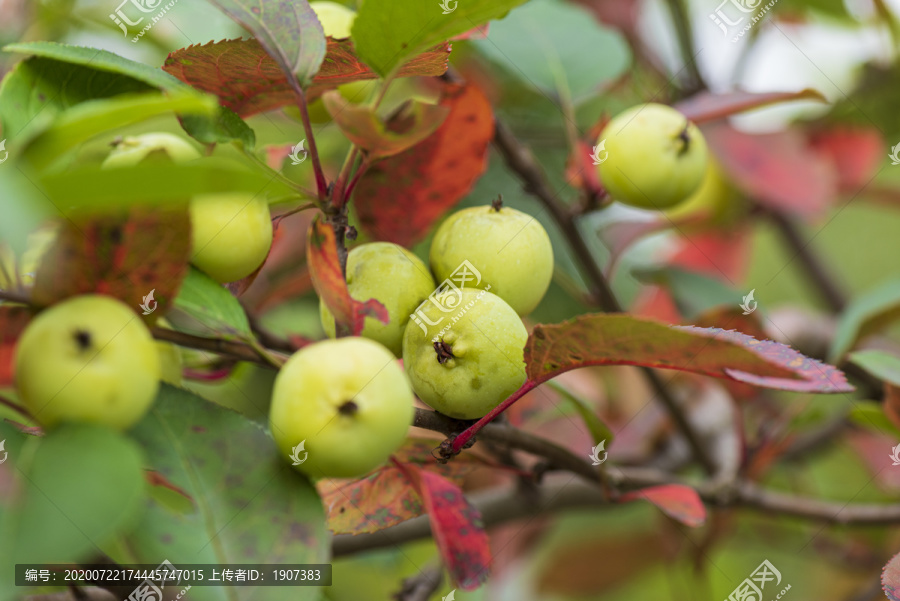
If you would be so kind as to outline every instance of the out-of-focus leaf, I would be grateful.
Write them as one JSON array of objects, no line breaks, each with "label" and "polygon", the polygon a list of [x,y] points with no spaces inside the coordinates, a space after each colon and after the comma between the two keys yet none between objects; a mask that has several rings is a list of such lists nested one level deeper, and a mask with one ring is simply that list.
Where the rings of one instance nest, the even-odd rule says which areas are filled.
[{"label": "out-of-focus leaf", "polygon": [[449,13],[441,7],[441,3],[424,4],[419,0],[392,0],[388,2],[369,2],[362,5],[352,28],[351,37],[359,58],[381,76],[386,76],[421,52],[493,19],[501,18],[512,8],[521,4],[525,0],[467,0],[463,2],[449,1],[445,6],[452,7]]},{"label": "out-of-focus leaf", "polygon": [[545,93],[557,95],[563,85],[575,102],[597,93],[603,84],[618,77],[627,69],[629,61],[629,48],[623,37],[616,31],[606,28],[595,20],[583,9],[570,3],[553,0],[532,0],[499,22],[492,24],[489,39],[474,43],[484,54],[507,69],[530,87],[537,86]]},{"label": "out-of-focus leaf", "polygon": [[685,270],[675,267],[663,267],[661,268],[632,270],[632,274],[640,281],[661,286],[667,289],[681,314],[688,319],[692,319],[701,313],[715,306],[740,303],[740,295],[718,280],[699,273]]},{"label": "out-of-focus leaf", "polygon": [[492,107],[481,91],[473,86],[447,85],[441,103],[451,111],[439,129],[419,144],[401,153],[372,165],[360,180],[353,195],[354,203],[362,228],[373,237],[408,246],[424,238],[433,223],[469,192],[486,167],[488,148],[494,132]]},{"label": "out-of-focus leaf", "polygon": [[814,131],[810,134],[810,146],[821,155],[828,158],[837,172],[839,189],[844,193],[854,195],[867,185],[884,161],[888,153],[884,139],[880,131],[874,127],[854,127],[838,126],[833,128]]},{"label": "out-of-focus leaf", "polygon": [[861,67],[855,87],[849,94],[843,95],[835,103],[824,120],[827,125],[836,124],[851,125],[868,128],[875,124],[887,140],[893,145],[900,139],[900,123],[896,118],[896,108],[900,103],[900,63],[873,60]]},{"label": "out-of-focus leaf", "polygon": [[379,301],[371,298],[361,303],[350,296],[340,265],[334,230],[317,218],[311,225],[307,239],[307,260],[311,278],[316,292],[334,316],[338,333],[345,330],[358,337],[363,328],[366,315],[380,320],[385,324],[389,322],[389,316],[386,309]]},{"label": "out-of-focus leaf", "polygon": [[[144,448],[148,466],[195,501],[194,509],[186,513],[172,510],[153,499],[149,501],[141,519],[127,535],[126,542],[139,563],[153,563],[164,557],[177,566],[181,563],[326,563],[330,553],[330,540],[325,528],[325,515],[315,489],[306,477],[292,469],[286,457],[280,457],[270,436],[256,423],[240,414],[203,399],[185,390],[163,384],[151,413],[132,430],[132,437]],[[208,586],[191,589],[190,597],[199,599],[272,600],[285,598],[281,587],[235,587],[227,597],[222,587]],[[314,587],[294,587],[290,598],[305,601],[318,600],[320,592]]]},{"label": "out-of-focus leaf", "polygon": [[180,117],[181,124],[187,133],[200,142],[206,144],[214,144],[238,141],[247,149],[253,149],[256,141],[255,133],[237,114],[225,107],[219,107],[215,116],[211,117],[191,115],[184,115]]},{"label": "out-of-focus leaf", "polygon": [[174,309],[168,313],[167,318],[173,326],[180,330],[203,336],[252,336],[248,319],[238,300],[223,286],[194,267],[190,267],[179,293],[174,300]]},{"label": "out-of-focus leaf", "polygon": [[301,87],[306,88],[321,66],[326,50],[326,40],[322,25],[307,0],[211,0],[234,20],[248,30],[288,77],[296,77]]},{"label": "out-of-focus leaf", "polygon": [[459,487],[437,473],[410,466],[403,471],[424,504],[429,517],[432,534],[445,566],[454,582],[464,590],[473,590],[487,580],[490,572],[491,557],[489,541],[483,526],[480,513],[466,498]]},{"label": "out-of-focus leaf", "polygon": [[9,306],[4,304],[0,306],[0,388],[11,386],[14,378],[13,360],[16,343],[19,337],[24,330],[31,318],[31,312],[23,306]]},{"label": "out-of-focus leaf", "polygon": [[79,294],[95,293],[115,297],[139,312],[144,297],[153,290],[157,308],[147,319],[152,320],[164,313],[176,295],[186,274],[190,250],[190,224],[186,207],[161,210],[133,208],[125,214],[111,214],[83,218],[63,222],[52,245],[47,252],[36,274],[32,297],[39,305],[49,305]]},{"label": "out-of-focus leaf", "polygon": [[674,107],[696,124],[716,120],[732,115],[777,103],[799,100],[812,100],[824,103],[828,101],[819,91],[808,88],[800,91],[790,92],[772,92],[760,93],[739,91],[717,94],[705,91],[699,93],[678,103]]},{"label": "out-of-focus leaf", "polygon": [[706,511],[701,499],[695,490],[687,486],[676,484],[670,484],[651,487],[623,494],[620,498],[620,502],[628,502],[641,499],[650,502],[672,518],[690,527],[699,527],[706,521]]},{"label": "out-of-focus leaf", "polygon": [[[191,46],[173,52],[166,60],[163,69],[179,80],[187,83],[195,88],[218,96],[222,104],[241,116],[247,116],[289,105],[297,105],[298,99],[286,76],[255,39],[244,40],[236,39]],[[307,94],[308,99],[315,98],[324,91],[352,81],[376,79],[377,75],[357,59],[350,40],[336,40],[329,38],[325,59]],[[420,54],[401,69],[399,76],[438,76],[446,72],[450,46],[444,45]]]},{"label": "out-of-focus leaf", "polygon": [[34,137],[24,150],[24,158],[39,170],[49,166],[61,155],[102,132],[137,123],[152,117],[172,112],[214,118],[218,108],[214,98],[191,93],[181,93],[166,95],[159,93],[145,93],[138,95],[130,95],[107,99],[87,101],[62,112],[52,124]]},{"label": "out-of-focus leaf", "polygon": [[820,215],[833,204],[837,196],[837,176],[830,164],[806,144],[805,138],[799,131],[793,130],[762,134],[752,134],[741,132],[723,123],[705,125],[702,130],[710,148],[722,165],[728,175],[740,189],[757,201],[773,209],[806,217]]},{"label": "out-of-focus leaf", "polygon": [[[323,479],[317,485],[328,514],[328,527],[336,534],[358,534],[375,532],[421,515],[425,511],[421,501],[400,470],[391,462],[360,479],[350,480]],[[445,464],[440,464],[432,455],[432,450],[439,445],[439,440],[410,438],[394,453],[394,459],[398,462],[437,472],[456,484],[460,484],[467,473],[484,463],[475,454],[466,453]]]},{"label": "out-of-focus leaf", "polygon": [[768,388],[827,393],[847,392],[854,389],[847,383],[842,372],[833,367],[808,358],[784,345],[770,341],[760,341],[738,332],[682,326],[667,326],[659,322],[614,314],[589,314],[555,325],[536,325],[525,347],[526,372],[530,381],[538,383],[548,380],[565,371],[591,365],[638,365],[679,370],[721,378],[728,378]]},{"label": "out-of-focus leaf", "polygon": [[839,320],[829,353],[829,362],[838,362],[846,352],[852,349],[857,340],[892,321],[900,316],[900,279],[892,279],[854,298],[845,309]]},{"label": "out-of-focus leaf", "polygon": [[864,369],[871,374],[880,379],[896,386],[900,386],[900,357],[881,351],[875,350],[865,350],[852,353],[848,356],[850,360]]},{"label": "out-of-focus leaf", "polygon": [[572,404],[579,414],[587,427],[595,444],[605,441],[607,445],[611,444],[614,439],[614,434],[602,420],[598,417],[594,408],[577,395],[573,393],[566,387],[557,381],[550,381],[548,384],[562,396],[564,400]]},{"label": "out-of-focus leaf", "polygon": [[414,101],[405,102],[385,123],[381,121],[371,106],[354,104],[345,99],[337,90],[324,93],[323,100],[326,108],[347,138],[366,152],[371,161],[398,154],[417,144],[432,134],[442,123],[449,113],[449,109],[443,106]]},{"label": "out-of-focus leaf", "polygon": [[900,439],[900,424],[890,418],[878,403],[874,402],[856,402],[850,411],[848,417],[853,423],[873,431],[880,433],[887,433]]}]

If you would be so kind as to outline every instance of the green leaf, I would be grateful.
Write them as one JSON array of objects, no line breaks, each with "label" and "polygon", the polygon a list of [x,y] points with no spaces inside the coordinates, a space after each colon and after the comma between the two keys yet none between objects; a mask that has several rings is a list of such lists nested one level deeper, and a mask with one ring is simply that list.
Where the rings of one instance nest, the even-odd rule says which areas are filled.
[{"label": "green leaf", "polygon": [[739,303],[740,295],[717,279],[699,273],[673,267],[654,268],[632,270],[632,275],[641,282],[662,286],[668,289],[679,312],[687,318],[692,319],[713,307],[724,305],[734,305]]},{"label": "green leaf", "polygon": [[900,386],[900,357],[882,351],[874,350],[866,350],[852,353],[849,356],[850,360],[861,367],[874,376],[886,382],[896,386]]},{"label": "green leaf", "polygon": [[181,119],[181,123],[186,132],[200,142],[205,144],[226,143],[237,140],[248,150],[252,150],[255,145],[255,133],[236,113],[225,107],[219,107],[217,114],[213,119],[194,115],[184,115]]},{"label": "green leaf", "polygon": [[558,381],[552,380],[547,384],[562,395],[561,396],[575,408],[581,417],[589,431],[595,444],[605,440],[607,445],[611,444],[614,438],[614,434],[597,415],[594,408],[589,405],[586,401],[573,393]]},{"label": "green leaf", "polygon": [[217,108],[215,98],[190,92],[171,95],[156,93],[121,96],[114,99],[95,100],[82,103],[65,111],[47,128],[35,136],[25,148],[24,155],[36,169],[45,169],[64,153],[102,132],[134,124],[155,116],[172,112],[204,115],[210,117],[215,115]]},{"label": "green leaf", "polygon": [[296,76],[301,86],[307,87],[321,66],[326,52],[326,39],[322,26],[307,0],[211,0],[234,20],[250,31],[266,51],[289,77]]},{"label": "green leaf", "polygon": [[[151,499],[142,520],[126,537],[139,562],[153,563],[167,557],[176,567],[180,563],[326,563],[330,554],[330,538],[325,527],[325,514],[317,493],[306,477],[293,470],[285,457],[280,457],[270,436],[259,426],[242,415],[207,401],[187,391],[164,384],[150,414],[131,432],[148,456],[148,466],[190,497],[195,505],[191,512],[173,511]],[[191,589],[190,598],[199,600],[228,598],[261,601],[285,599],[283,587],[223,588],[204,586]],[[319,598],[320,591],[314,587],[293,587],[290,592],[290,599],[313,601]]]},{"label": "green leaf", "polygon": [[19,450],[10,444],[9,452],[21,455],[16,466],[21,475],[15,484],[20,488],[17,501],[4,517],[0,564],[5,567],[15,563],[52,563],[75,562],[89,558],[97,552],[97,548],[121,529],[137,514],[146,494],[141,452],[137,445],[122,433],[97,425],[67,424],[51,431],[42,438],[32,438]]},{"label": "green leaf", "polygon": [[500,22],[491,25],[489,39],[474,41],[478,48],[496,63],[505,67],[529,86],[539,86],[545,93],[556,94],[564,84],[574,101],[596,94],[600,86],[622,74],[629,65],[630,52],[624,38],[614,30],[603,26],[587,11],[571,3],[554,0],[533,0]]},{"label": "green leaf", "polygon": [[876,328],[882,326],[900,316],[900,279],[894,279],[886,282],[875,288],[853,299],[844,311],[839,320],[829,355],[829,362],[838,362],[852,348],[856,341]]},{"label": "green leaf", "polygon": [[880,403],[874,402],[856,401],[854,406],[850,411],[848,416],[852,422],[875,432],[883,434],[887,433],[900,439],[900,430],[890,420],[885,414],[883,409]]},{"label": "green leaf", "polygon": [[223,286],[192,266],[174,302],[174,309],[165,316],[176,329],[203,336],[252,336],[250,326],[246,315],[238,300]]},{"label": "green leaf", "polygon": [[438,0],[424,3],[420,0],[367,0],[362,4],[352,29],[351,36],[359,58],[377,73],[385,77],[417,54],[455,36],[495,19],[504,17],[509,10],[521,4],[525,0],[470,0],[450,1],[448,5],[457,5],[451,13],[445,15]]}]

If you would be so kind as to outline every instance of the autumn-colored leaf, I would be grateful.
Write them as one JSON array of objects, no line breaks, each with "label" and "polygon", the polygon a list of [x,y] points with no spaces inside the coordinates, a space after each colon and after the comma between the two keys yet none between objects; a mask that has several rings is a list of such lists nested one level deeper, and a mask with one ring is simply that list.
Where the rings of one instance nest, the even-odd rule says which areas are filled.
[{"label": "autumn-colored leaf", "polygon": [[397,154],[420,142],[432,134],[441,124],[450,110],[443,106],[414,101],[406,102],[384,122],[380,120],[371,106],[352,103],[344,98],[339,91],[329,91],[322,96],[326,108],[347,138],[366,152],[369,160],[375,160]]},{"label": "autumn-colored leaf", "polygon": [[334,316],[338,333],[346,331],[358,336],[362,330],[366,316],[371,316],[387,324],[389,320],[388,312],[382,304],[374,299],[369,299],[364,302],[359,302],[350,296],[340,265],[335,235],[332,227],[318,218],[311,224],[307,240],[307,258],[310,275],[316,292]]},{"label": "autumn-colored leaf", "polygon": [[115,297],[138,312],[146,294],[154,290],[155,311],[146,319],[151,320],[165,313],[168,305],[176,296],[187,272],[190,253],[190,223],[186,207],[153,208],[133,207],[124,214],[81,217],[64,223],[37,271],[32,296],[34,302],[40,305],[50,305],[75,295],[94,293]]},{"label": "autumn-colored leaf", "polygon": [[[328,526],[336,534],[358,534],[375,532],[423,514],[425,508],[400,469],[392,463],[383,466],[364,477],[356,480],[321,480],[317,486],[328,515]],[[437,472],[456,484],[461,484],[464,476],[483,463],[476,454],[466,453],[445,464],[439,464],[432,455],[433,449],[438,446],[440,441],[431,439],[411,438],[394,454],[394,459],[403,464],[410,464]]]},{"label": "autumn-colored leaf", "polygon": [[804,100],[811,100],[821,102],[827,102],[826,98],[818,91],[808,88],[800,91],[790,92],[770,92],[760,93],[739,91],[717,94],[705,91],[699,93],[678,103],[674,107],[692,121],[698,123],[712,121],[749,110],[787,101]]},{"label": "autumn-colored leaf", "polygon": [[491,556],[489,541],[483,526],[480,513],[465,497],[461,489],[447,479],[432,471],[423,470],[411,465],[402,470],[423,502],[431,525],[432,535],[446,568],[455,582],[464,590],[473,590],[488,579],[490,571]]},{"label": "autumn-colored leaf", "polygon": [[[283,72],[255,39],[236,39],[191,46],[175,51],[166,59],[163,69],[172,75],[198,89],[217,95],[221,104],[243,117],[297,103],[297,96]],[[325,91],[353,81],[376,79],[377,75],[355,57],[351,41],[328,38],[327,54],[307,93],[307,99],[314,99]],[[438,76],[446,72],[450,46],[444,44],[416,57],[400,70],[399,76]]]},{"label": "autumn-colored leaf", "polygon": [[491,105],[477,87],[447,84],[440,104],[450,108],[449,114],[439,129],[423,141],[406,151],[372,165],[359,182],[354,193],[354,203],[363,229],[374,237],[408,247],[423,238],[435,221],[469,192],[486,167],[488,145],[493,137],[494,125]]},{"label": "autumn-colored leaf", "polygon": [[605,269],[607,278],[611,278],[617,267],[621,258],[627,249],[640,240],[649,235],[668,229],[671,225],[670,221],[660,216],[655,215],[651,217],[626,221],[620,220],[602,225],[598,229],[598,235],[609,251],[610,257]]},{"label": "autumn-colored leaf", "polygon": [[0,308],[0,388],[12,385],[14,380],[13,359],[16,342],[31,318],[31,312],[23,306],[12,306],[4,304]]},{"label": "autumn-colored leaf", "polygon": [[838,187],[844,193],[855,194],[871,180],[887,154],[887,146],[881,133],[876,127],[835,127],[830,129],[815,131],[810,134],[810,144],[813,150],[829,159],[838,175]]},{"label": "autumn-colored leaf", "polygon": [[740,189],[758,202],[774,209],[804,217],[818,216],[835,202],[837,192],[837,176],[829,161],[824,159],[807,145],[805,137],[798,130],[788,130],[774,133],[752,134],[741,132],[722,122],[701,128],[712,152],[719,160],[728,175]]},{"label": "autumn-colored leaf", "polygon": [[706,511],[701,499],[695,490],[687,486],[676,484],[669,484],[650,487],[626,493],[619,498],[620,502],[628,502],[636,500],[645,500],[655,505],[670,517],[690,527],[698,527],[706,521]]},{"label": "autumn-colored leaf", "polygon": [[587,314],[559,324],[535,326],[525,348],[526,371],[530,382],[541,383],[569,370],[592,365],[638,365],[679,370],[721,378],[729,378],[763,387],[787,390],[829,393],[853,391],[842,372],[833,367],[808,358],[784,345],[770,341],[760,341],[739,332],[683,326],[668,326],[662,323],[618,314]]},{"label": "autumn-colored leaf", "polygon": [[897,554],[884,566],[881,578],[883,590],[887,598],[891,601],[900,601],[900,554]]}]

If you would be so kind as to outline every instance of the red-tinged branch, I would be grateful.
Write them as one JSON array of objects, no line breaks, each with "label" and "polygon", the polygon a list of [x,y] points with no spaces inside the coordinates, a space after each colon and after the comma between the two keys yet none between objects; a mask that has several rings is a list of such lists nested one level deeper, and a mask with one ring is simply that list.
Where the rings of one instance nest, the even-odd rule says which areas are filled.
[{"label": "red-tinged branch", "polygon": [[490,423],[499,415],[528,392],[535,388],[538,384],[531,381],[526,381],[520,389],[515,392],[486,415],[461,433],[452,438],[452,442],[448,451],[447,456],[452,456],[458,454],[480,430]]},{"label": "red-tinged branch", "polygon": [[309,154],[311,158],[315,175],[319,200],[323,202],[327,201],[328,189],[328,183],[323,171],[316,143],[309,116],[305,93],[294,77],[291,82],[298,99],[297,105],[300,112],[303,125],[309,145]]}]

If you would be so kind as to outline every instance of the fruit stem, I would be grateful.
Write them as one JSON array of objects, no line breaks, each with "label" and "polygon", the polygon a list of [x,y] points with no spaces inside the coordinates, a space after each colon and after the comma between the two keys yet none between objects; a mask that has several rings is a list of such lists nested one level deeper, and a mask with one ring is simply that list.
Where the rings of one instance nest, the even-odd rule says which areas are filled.
[{"label": "fruit stem", "polygon": [[497,198],[492,201],[491,207],[493,211],[498,212],[502,209],[503,204],[502,195],[498,193]]}]

